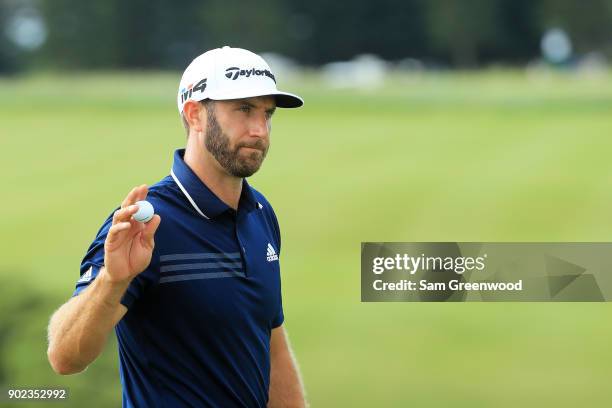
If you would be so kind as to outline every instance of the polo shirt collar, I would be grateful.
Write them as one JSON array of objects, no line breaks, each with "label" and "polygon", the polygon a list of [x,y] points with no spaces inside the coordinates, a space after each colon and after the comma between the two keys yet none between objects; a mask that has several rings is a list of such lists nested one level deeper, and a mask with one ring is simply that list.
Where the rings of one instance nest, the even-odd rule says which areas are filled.
[{"label": "polo shirt collar", "polygon": [[[207,219],[213,218],[229,210],[234,210],[226,204],[214,194],[184,161],[185,149],[177,149],[174,153],[174,159],[171,171],[171,175],[175,182],[193,207],[200,215]],[[261,206],[255,199],[252,189],[244,178],[242,188],[238,209],[239,212],[249,212]]]}]

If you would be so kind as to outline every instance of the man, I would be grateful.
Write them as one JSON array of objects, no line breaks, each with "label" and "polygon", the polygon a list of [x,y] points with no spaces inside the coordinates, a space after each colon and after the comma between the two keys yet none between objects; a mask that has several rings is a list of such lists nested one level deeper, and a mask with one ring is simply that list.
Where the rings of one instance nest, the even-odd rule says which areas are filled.
[{"label": "man", "polygon": [[[59,375],[81,372],[99,355],[110,331],[114,328],[118,339],[124,407],[301,407],[305,405],[303,386],[284,331],[278,256],[281,249],[280,232],[275,214],[268,201],[244,180],[259,169],[268,151],[272,115],[276,107],[297,108],[304,103],[298,96],[277,91],[274,75],[262,57],[243,49],[224,47],[203,53],[188,66],[181,80],[177,99],[179,112],[188,133],[187,146],[175,152],[171,174],[147,190],[145,185],[134,188],[102,226],[81,264],[81,275],[72,298],[53,315],[50,322],[48,357],[52,367]],[[146,225],[132,219],[138,208],[136,202],[146,198],[154,206],[156,214]]]}]

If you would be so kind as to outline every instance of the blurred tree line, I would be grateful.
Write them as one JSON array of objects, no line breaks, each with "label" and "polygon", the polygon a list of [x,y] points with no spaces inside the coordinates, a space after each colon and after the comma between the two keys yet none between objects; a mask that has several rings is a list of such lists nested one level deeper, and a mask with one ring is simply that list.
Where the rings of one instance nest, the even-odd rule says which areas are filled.
[{"label": "blurred tree line", "polygon": [[[541,36],[549,27],[560,27],[568,33],[577,53],[597,51],[609,54],[612,50],[612,0],[392,0],[337,2],[322,0],[260,0],[256,2],[231,2],[216,0],[184,0],[178,3],[167,0],[0,0],[0,46],[0,71],[9,72],[34,66],[41,67],[88,69],[93,68],[183,68],[186,62],[206,49],[224,45],[241,46],[258,52],[273,51],[292,58],[303,64],[313,65],[350,58],[361,53],[372,53],[389,60],[414,58],[438,65],[458,67],[473,67],[496,62],[510,64],[523,63],[539,56]],[[15,17],[25,9],[29,12],[31,36],[33,19],[43,25],[44,42],[34,49],[25,49],[14,42],[15,35],[28,36],[28,18],[15,25]]]}]

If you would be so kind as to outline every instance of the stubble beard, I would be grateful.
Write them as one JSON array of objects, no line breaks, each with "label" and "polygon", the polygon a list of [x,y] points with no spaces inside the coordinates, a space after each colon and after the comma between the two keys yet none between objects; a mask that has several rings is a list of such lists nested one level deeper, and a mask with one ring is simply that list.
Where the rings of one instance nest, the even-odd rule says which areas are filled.
[{"label": "stubble beard", "polygon": [[[244,178],[249,177],[259,170],[267,154],[268,148],[262,140],[258,139],[252,144],[241,143],[236,145],[233,150],[230,146],[230,140],[228,136],[224,134],[216,118],[213,105],[212,104],[207,107],[207,122],[205,142],[205,147],[224,169],[231,175],[235,177]],[[259,150],[250,152],[246,157],[240,155],[240,151],[241,147],[249,147]]]}]

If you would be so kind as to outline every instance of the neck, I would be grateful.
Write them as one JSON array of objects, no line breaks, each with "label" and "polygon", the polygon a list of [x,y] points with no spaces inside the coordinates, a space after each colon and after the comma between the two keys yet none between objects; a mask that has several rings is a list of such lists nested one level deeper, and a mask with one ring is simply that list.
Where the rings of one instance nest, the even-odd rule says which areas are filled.
[{"label": "neck", "polygon": [[237,210],[242,188],[243,179],[229,174],[223,169],[209,152],[203,146],[198,144],[198,138],[191,135],[188,140],[184,157],[184,161],[205,185],[220,199],[226,204],[235,210]]}]

